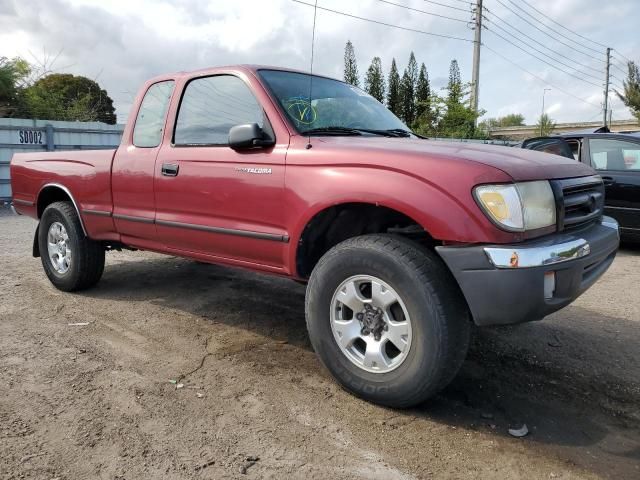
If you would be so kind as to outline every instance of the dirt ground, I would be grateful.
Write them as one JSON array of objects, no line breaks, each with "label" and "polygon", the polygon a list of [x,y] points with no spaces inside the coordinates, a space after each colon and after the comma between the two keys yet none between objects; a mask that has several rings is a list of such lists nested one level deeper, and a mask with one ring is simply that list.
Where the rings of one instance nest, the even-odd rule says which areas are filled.
[{"label": "dirt ground", "polygon": [[[77,295],[55,291],[30,253],[35,221],[0,210],[0,478],[7,479],[315,478],[346,479],[477,478],[508,479],[640,478],[640,248],[624,248],[605,277],[573,305],[541,322],[506,328],[476,330],[471,352],[457,379],[441,395],[421,407],[400,412],[365,403],[338,388],[311,351],[304,325],[304,287],[291,281],[147,253],[109,253],[104,277],[98,287]],[[509,436],[508,427],[526,423],[530,432],[524,439]]]}]

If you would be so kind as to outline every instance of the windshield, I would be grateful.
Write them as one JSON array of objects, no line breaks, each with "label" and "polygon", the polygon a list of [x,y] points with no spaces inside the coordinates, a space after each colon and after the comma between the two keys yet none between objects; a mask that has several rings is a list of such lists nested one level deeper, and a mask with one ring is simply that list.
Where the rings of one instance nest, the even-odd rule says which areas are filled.
[{"label": "windshield", "polygon": [[260,70],[258,74],[278,100],[280,105],[298,132],[303,133],[320,129],[335,128],[388,131],[399,130],[408,131],[407,127],[387,108],[367,93],[358,88],[339,81],[313,75],[311,103],[309,97],[311,75],[286,71]]}]

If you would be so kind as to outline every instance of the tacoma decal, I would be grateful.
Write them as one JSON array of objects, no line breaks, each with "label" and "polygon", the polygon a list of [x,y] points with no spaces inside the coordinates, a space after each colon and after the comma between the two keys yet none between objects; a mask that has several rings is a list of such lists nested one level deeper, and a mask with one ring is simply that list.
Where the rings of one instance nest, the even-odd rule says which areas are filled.
[{"label": "tacoma decal", "polygon": [[272,174],[272,170],[271,168],[267,168],[245,167],[237,167],[234,169],[238,172],[248,173],[253,174]]}]

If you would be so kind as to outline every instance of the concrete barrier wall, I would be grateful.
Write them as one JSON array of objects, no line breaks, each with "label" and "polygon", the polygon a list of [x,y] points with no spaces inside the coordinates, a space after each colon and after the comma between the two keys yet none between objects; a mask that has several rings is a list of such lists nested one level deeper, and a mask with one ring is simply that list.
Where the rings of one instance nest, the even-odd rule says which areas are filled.
[{"label": "concrete barrier wall", "polygon": [[124,125],[109,125],[99,122],[76,122],[4,118],[0,118],[0,200],[7,200],[11,198],[9,163],[14,153],[41,151],[99,149],[115,148],[119,145]]}]

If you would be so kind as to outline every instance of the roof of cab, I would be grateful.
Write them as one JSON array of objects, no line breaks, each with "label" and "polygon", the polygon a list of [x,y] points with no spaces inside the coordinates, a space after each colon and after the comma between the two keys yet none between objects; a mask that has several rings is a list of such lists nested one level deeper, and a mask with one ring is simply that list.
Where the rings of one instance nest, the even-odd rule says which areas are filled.
[{"label": "roof of cab", "polygon": [[[181,71],[159,75],[150,79],[149,82],[153,83],[164,80],[182,78],[189,78],[202,76],[213,75],[225,72],[232,72],[255,73],[260,70],[272,70],[283,71],[301,74],[309,75],[310,72],[302,70],[276,66],[252,64],[240,64],[236,65],[231,65],[211,67],[190,71]],[[342,80],[327,76],[314,73],[313,76],[325,78],[342,82]]]}]

